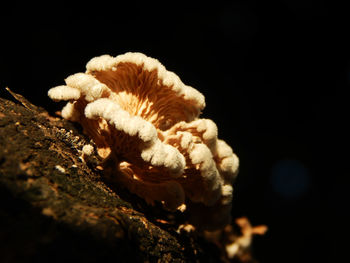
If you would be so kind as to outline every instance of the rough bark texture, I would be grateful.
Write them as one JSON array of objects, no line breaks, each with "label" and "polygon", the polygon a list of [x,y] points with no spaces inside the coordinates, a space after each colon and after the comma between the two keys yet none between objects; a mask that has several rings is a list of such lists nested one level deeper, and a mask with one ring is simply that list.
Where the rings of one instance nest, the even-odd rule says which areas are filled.
[{"label": "rough bark texture", "polygon": [[95,155],[83,160],[81,150],[83,145],[88,143],[80,131],[70,123],[58,118],[50,117],[46,111],[31,104],[22,97],[14,94],[19,102],[14,102],[0,98],[0,248],[1,262],[64,262],[68,260],[75,262],[157,262],[216,262],[220,260],[220,251],[214,246],[200,238],[185,234],[177,234],[175,226],[170,223],[171,219],[158,212],[157,208],[150,208],[141,200],[108,181],[96,167],[98,160]]}]

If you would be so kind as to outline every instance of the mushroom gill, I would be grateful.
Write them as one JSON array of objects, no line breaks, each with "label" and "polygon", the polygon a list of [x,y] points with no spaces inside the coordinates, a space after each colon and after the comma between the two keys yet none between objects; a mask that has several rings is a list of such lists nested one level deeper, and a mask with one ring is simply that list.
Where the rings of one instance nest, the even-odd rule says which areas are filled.
[{"label": "mushroom gill", "polygon": [[116,57],[105,55],[91,59],[88,63],[86,72],[74,74],[66,79],[66,85],[50,89],[48,93],[53,100],[65,100],[69,101],[62,111],[62,117],[80,123],[86,132],[96,144],[99,155],[103,158],[112,158],[116,168],[115,176],[130,191],[145,199],[148,203],[161,202],[167,210],[175,210],[187,203],[197,213],[210,213],[207,228],[220,228],[229,223],[232,195],[232,184],[238,170],[238,158],[224,141],[218,139],[217,127],[212,120],[198,118],[205,105],[204,96],[192,87],[184,85],[175,73],[169,71],[157,60],[140,53],[127,53]]}]

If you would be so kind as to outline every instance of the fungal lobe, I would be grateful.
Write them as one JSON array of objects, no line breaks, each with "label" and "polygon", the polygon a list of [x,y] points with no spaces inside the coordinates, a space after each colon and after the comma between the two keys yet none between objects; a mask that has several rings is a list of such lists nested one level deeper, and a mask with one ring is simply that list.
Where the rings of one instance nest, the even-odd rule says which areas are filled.
[{"label": "fungal lobe", "polygon": [[128,53],[115,57],[107,55],[94,58],[87,63],[87,72],[74,74],[66,79],[66,85],[53,88],[47,94],[54,100],[68,100],[67,104],[62,111],[62,116],[67,119],[79,122],[96,145],[98,154],[103,158],[114,158],[115,166],[118,171],[115,175],[121,183],[132,192],[145,199],[148,203],[161,202],[166,210],[175,210],[186,205],[196,212],[194,218],[202,213],[209,213],[206,228],[220,228],[229,222],[232,196],[232,183],[238,171],[238,158],[227,144],[218,138],[218,130],[213,120],[198,118],[205,106],[204,96],[193,88],[182,83],[177,75],[169,71],[157,60],[140,53]]}]

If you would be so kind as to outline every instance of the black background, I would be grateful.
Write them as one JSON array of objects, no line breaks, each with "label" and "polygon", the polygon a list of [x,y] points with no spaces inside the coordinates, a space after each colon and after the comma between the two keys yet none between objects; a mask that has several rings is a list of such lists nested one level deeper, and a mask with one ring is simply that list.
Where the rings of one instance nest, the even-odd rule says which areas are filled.
[{"label": "black background", "polygon": [[348,190],[347,179],[349,175],[345,125],[348,121],[348,97],[346,93],[350,80],[349,27],[348,10],[345,5],[339,5],[334,1],[291,0],[261,1],[243,0],[224,3],[214,2],[186,3],[174,2],[154,4],[133,2],[121,4],[117,2],[112,5],[102,2],[87,2],[81,5],[61,2],[57,4],[49,1],[40,5],[16,3],[1,9],[0,95],[7,98],[4,87],[9,86],[13,91],[23,94],[34,103],[48,109],[52,114],[63,106],[48,100],[47,89],[61,84],[68,75],[85,70],[85,65],[92,57],[104,54],[117,55],[130,51],[137,51],[158,59],[168,69],[178,74],[184,83],[197,89],[205,95],[207,106],[201,116],[215,120],[219,129],[219,137],[229,143],[240,158],[240,173],[235,185],[233,217],[248,216],[253,224],[266,224],[270,229],[265,236],[256,238],[254,244],[255,255],[262,262],[340,262],[345,253],[346,246],[342,238],[346,236],[349,206],[346,200]]}]

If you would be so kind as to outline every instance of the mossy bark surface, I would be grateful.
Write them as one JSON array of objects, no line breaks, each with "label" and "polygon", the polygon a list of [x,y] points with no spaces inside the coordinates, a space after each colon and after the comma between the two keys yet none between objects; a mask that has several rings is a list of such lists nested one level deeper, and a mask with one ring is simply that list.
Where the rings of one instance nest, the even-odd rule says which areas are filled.
[{"label": "mossy bark surface", "polygon": [[112,184],[108,183],[100,170],[96,168],[99,161],[96,155],[83,159],[81,149],[89,141],[76,126],[59,118],[52,117],[43,109],[33,105],[19,95],[14,94],[18,100],[11,101],[0,98],[0,248],[1,262],[88,262],[217,262],[220,258],[220,252],[212,245],[198,237],[176,233],[176,227],[159,216],[154,208],[149,208],[143,201]]}]

